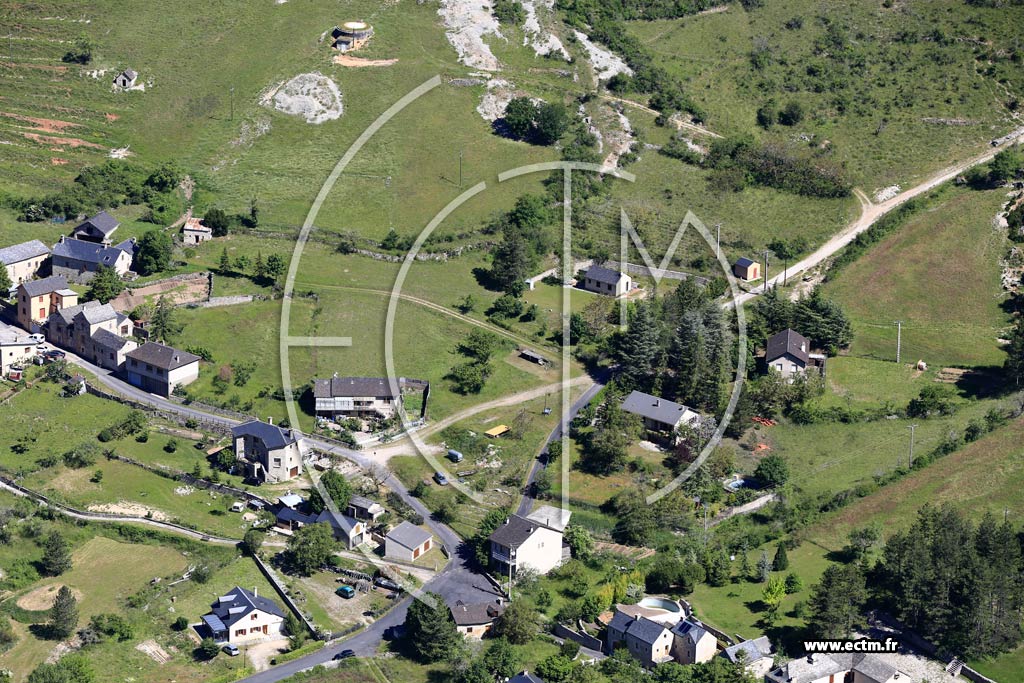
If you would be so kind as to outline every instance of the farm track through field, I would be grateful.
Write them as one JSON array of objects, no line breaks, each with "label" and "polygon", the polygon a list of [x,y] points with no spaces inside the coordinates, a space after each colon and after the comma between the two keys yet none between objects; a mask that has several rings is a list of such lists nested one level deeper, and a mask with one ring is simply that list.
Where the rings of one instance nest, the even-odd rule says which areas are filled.
[{"label": "farm track through field", "polygon": [[1013,147],[1015,143],[1012,141],[995,147],[966,161],[957,163],[936,172],[917,185],[883,202],[873,203],[859,188],[853,191],[861,206],[861,215],[804,259],[788,266],[786,271],[769,278],[767,282],[725,303],[722,308],[728,308],[742,303],[746,303],[765,291],[767,286],[776,286],[782,283],[785,276],[792,277],[809,270],[824,262],[849,244],[859,235],[867,230],[881,218],[904,203],[937,187],[978,165],[989,162],[1000,151]]}]

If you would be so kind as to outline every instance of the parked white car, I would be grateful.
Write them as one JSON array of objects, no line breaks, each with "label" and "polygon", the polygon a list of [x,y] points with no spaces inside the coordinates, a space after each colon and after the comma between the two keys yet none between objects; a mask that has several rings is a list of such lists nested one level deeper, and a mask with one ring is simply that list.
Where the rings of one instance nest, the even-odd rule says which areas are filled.
[{"label": "parked white car", "polygon": [[33,342],[37,343],[41,343],[45,341],[44,335],[40,333],[36,333],[28,335],[28,339]]}]

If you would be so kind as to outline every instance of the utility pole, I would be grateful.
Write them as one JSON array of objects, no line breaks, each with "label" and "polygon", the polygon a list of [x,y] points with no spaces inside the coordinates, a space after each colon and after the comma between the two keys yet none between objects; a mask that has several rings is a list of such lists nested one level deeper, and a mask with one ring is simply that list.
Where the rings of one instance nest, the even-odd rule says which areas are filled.
[{"label": "utility pole", "polygon": [[912,468],[913,461],[913,457],[915,434],[916,424],[910,426],[910,430],[911,434],[910,441],[909,462],[908,469]]},{"label": "utility pole", "polygon": [[899,364],[901,359],[901,337],[902,321],[896,321],[894,323],[897,327],[897,342],[896,359],[896,363]]},{"label": "utility pole", "polygon": [[717,234],[716,245],[716,258],[721,258],[720,242],[721,234],[721,222],[716,225]]},{"label": "utility pole", "polygon": [[461,189],[463,185],[463,152],[464,151],[460,150],[459,155],[459,188]]},{"label": "utility pole", "polygon": [[233,99],[235,87],[231,87],[230,90],[230,120],[233,121]]},{"label": "utility pole", "polygon": [[763,261],[764,265],[763,274],[763,292],[767,294],[769,282],[768,273],[768,258],[769,250],[765,249],[763,253]]}]

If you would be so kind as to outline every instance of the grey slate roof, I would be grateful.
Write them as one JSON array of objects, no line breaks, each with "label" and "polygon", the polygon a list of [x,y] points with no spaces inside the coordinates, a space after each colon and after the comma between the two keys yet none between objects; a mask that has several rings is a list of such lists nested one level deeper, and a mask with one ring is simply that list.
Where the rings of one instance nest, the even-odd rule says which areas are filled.
[{"label": "grey slate roof", "polygon": [[30,297],[42,296],[60,290],[68,288],[68,283],[66,277],[62,276],[52,276],[42,279],[25,282],[21,286]]},{"label": "grey slate roof", "polygon": [[[54,315],[60,318],[65,325],[69,325],[73,323],[76,316],[83,312],[88,311],[97,322],[103,322],[117,316],[117,313],[108,305],[101,304],[97,301],[90,301],[82,304],[63,308],[56,311]],[[101,312],[96,309],[110,309]],[[87,315],[85,320],[90,321]],[[94,315],[91,311],[97,311]]]},{"label": "grey slate roof", "polygon": [[346,537],[351,537],[355,526],[359,521],[346,515],[338,513],[334,513],[327,509],[325,509],[313,520],[317,523],[326,522],[334,529],[342,531]]},{"label": "grey slate roof", "polygon": [[461,600],[449,608],[455,623],[459,626],[471,626],[489,624],[496,620],[505,610],[505,606],[496,602],[485,603],[465,604]]},{"label": "grey slate roof", "polygon": [[806,657],[792,660],[769,672],[765,680],[780,683],[810,683],[837,674],[853,671],[859,672],[858,681],[864,680],[885,683],[898,671],[875,655],[864,653],[839,653],[835,654],[814,654],[811,658]]},{"label": "grey slate roof", "polygon": [[542,679],[532,674],[527,671],[523,671],[509,680],[508,683],[545,683]]},{"label": "grey slate roof", "polygon": [[519,354],[524,357],[534,362],[541,362],[539,363],[547,362],[547,359],[539,353],[527,348],[523,348],[519,350]]},{"label": "grey slate roof", "polygon": [[586,270],[585,277],[603,283],[614,285],[618,283],[623,276],[623,273],[597,265],[593,265]]},{"label": "grey slate roof", "polygon": [[663,624],[656,622],[645,617],[641,616],[633,621],[628,627],[626,632],[628,636],[636,639],[649,645],[653,645],[662,635],[667,629]]},{"label": "grey slate roof", "polygon": [[155,342],[147,342],[138,348],[128,353],[127,357],[169,371],[200,360],[199,356]]},{"label": "grey slate roof", "polygon": [[662,423],[676,425],[689,409],[684,405],[634,390],[621,404],[622,410]]},{"label": "grey slate roof", "polygon": [[132,80],[136,78],[138,74],[137,73],[137,72],[131,69],[125,69],[122,73],[130,79]]},{"label": "grey slate roof", "polygon": [[397,395],[391,390],[390,382],[385,378],[349,377],[334,377],[334,378],[314,380],[314,398],[352,397],[380,397],[393,398]]},{"label": "grey slate roof", "polygon": [[748,267],[754,264],[754,261],[745,257],[741,257],[736,260],[735,265],[742,267]]},{"label": "grey slate roof", "polygon": [[10,265],[36,257],[50,254],[50,250],[40,240],[33,240],[19,244],[13,245],[0,249],[0,263],[6,265]]},{"label": "grey slate roof", "polygon": [[71,238],[63,238],[55,244],[52,251],[53,255],[86,263],[113,267],[123,251],[134,257],[133,244],[130,240],[119,245],[107,247],[93,242]]},{"label": "grey slate roof", "polygon": [[[283,448],[297,441],[295,434],[291,429],[283,429],[279,426],[257,420],[254,420],[232,427],[233,438],[248,435],[260,440],[268,450],[273,450]],[[132,357],[135,352],[131,352],[127,356]]]},{"label": "grey slate roof", "polygon": [[119,222],[104,210],[100,212],[76,226],[75,231],[80,230],[88,226],[90,226],[105,236],[112,234],[119,226]]},{"label": "grey slate roof", "polygon": [[231,592],[221,597],[212,607],[211,613],[220,619],[227,628],[229,628],[255,610],[259,610],[283,618],[285,614],[275,602],[264,597],[258,597],[251,592],[240,587],[236,586]]},{"label": "grey slate roof", "polygon": [[671,628],[672,632],[679,637],[684,638],[695,644],[700,642],[705,636],[712,635],[698,622],[688,619],[678,622]]},{"label": "grey slate roof", "polygon": [[105,329],[98,329],[92,336],[93,343],[110,350],[120,350],[130,341]]},{"label": "grey slate roof", "polygon": [[791,329],[787,329],[772,336],[767,340],[766,349],[766,360],[769,362],[788,353],[798,359],[804,364],[808,363],[809,342],[804,336]]},{"label": "grey slate roof", "polygon": [[[120,314],[108,303],[95,306],[85,305],[79,313],[84,318],[86,322],[92,325],[120,318]],[[86,302],[89,303],[98,303],[96,302]]]},{"label": "grey slate roof", "polygon": [[409,549],[415,549],[433,537],[430,533],[415,525],[407,521],[403,522],[387,533],[386,539],[392,540]]},{"label": "grey slate roof", "polygon": [[772,655],[773,649],[767,636],[762,636],[755,639],[743,641],[737,644],[728,647],[723,651],[723,655],[732,662],[737,662],[739,653],[744,651],[746,663],[750,663]]},{"label": "grey slate roof", "polygon": [[502,546],[513,548],[517,548],[525,542],[538,527],[545,526],[540,523],[515,514],[508,518],[506,523],[496,529],[490,536],[490,540]]}]

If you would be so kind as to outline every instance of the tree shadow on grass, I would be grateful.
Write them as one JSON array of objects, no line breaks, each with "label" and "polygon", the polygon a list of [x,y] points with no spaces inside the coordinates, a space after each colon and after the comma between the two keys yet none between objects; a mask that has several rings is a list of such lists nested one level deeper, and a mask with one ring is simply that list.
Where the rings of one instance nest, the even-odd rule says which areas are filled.
[{"label": "tree shadow on grass", "polygon": [[491,270],[481,266],[477,266],[472,269],[472,274],[480,286],[489,291],[497,292],[501,292],[502,288],[493,275]]}]

